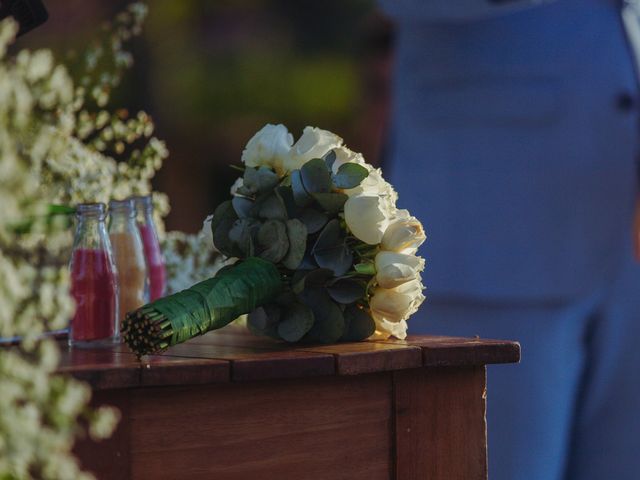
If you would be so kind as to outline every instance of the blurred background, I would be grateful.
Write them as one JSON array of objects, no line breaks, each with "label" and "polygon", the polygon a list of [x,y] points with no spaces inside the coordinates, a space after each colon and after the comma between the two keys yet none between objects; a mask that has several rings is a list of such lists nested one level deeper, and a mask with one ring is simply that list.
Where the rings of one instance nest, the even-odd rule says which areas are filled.
[{"label": "blurred background", "polygon": [[[171,154],[155,181],[155,188],[169,195],[172,207],[166,228],[194,232],[198,230],[204,217],[229,195],[229,188],[238,173],[228,166],[239,163],[241,153],[248,139],[266,123],[284,123],[297,139],[305,125],[313,125],[339,133],[350,148],[362,152],[370,163],[379,163],[384,145],[389,98],[390,52],[393,39],[391,26],[375,9],[375,3],[370,0],[326,0],[322,2],[298,2],[291,0],[245,0],[235,1],[179,0],[153,0],[142,38],[135,39],[132,48],[136,62],[111,100],[111,109],[126,106],[132,111],[145,110],[154,118],[158,137],[166,141]],[[21,38],[14,47],[50,47],[63,59],[67,52],[80,49],[94,38],[105,20],[110,18],[128,2],[96,0],[46,0],[50,18],[45,24]]]}]

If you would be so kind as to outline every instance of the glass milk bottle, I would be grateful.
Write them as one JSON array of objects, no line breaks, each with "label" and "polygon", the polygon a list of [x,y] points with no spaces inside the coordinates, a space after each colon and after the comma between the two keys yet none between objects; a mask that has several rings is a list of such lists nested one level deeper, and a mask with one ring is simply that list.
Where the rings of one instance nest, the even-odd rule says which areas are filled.
[{"label": "glass milk bottle", "polygon": [[69,345],[82,346],[92,346],[103,343],[108,344],[117,339],[119,333],[117,316],[118,302],[117,296],[118,292],[116,270],[113,260],[110,243],[105,224],[106,205],[100,203],[79,204],[76,210],[77,224],[70,267],[71,277],[71,293],[76,303],[76,311],[71,321],[69,333]]},{"label": "glass milk bottle", "polygon": [[134,198],[136,207],[138,225],[142,240],[148,270],[150,291],[150,301],[153,301],[164,296],[166,289],[166,273],[164,260],[162,255],[153,217],[153,208],[151,196],[143,196]]},{"label": "glass milk bottle", "polygon": [[118,288],[118,320],[120,326],[127,312],[132,311],[147,303],[149,298],[147,269],[141,236],[136,223],[134,203],[132,199],[119,201],[115,200],[109,203],[109,235],[117,272]]}]

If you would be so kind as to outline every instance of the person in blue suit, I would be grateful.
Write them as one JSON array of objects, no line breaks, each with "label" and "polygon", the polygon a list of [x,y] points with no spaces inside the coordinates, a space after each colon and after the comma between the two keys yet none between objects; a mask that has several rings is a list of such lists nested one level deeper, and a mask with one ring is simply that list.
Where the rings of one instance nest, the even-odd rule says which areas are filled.
[{"label": "person in blue suit", "polygon": [[638,188],[636,160],[640,151],[635,43],[640,37],[636,2],[605,0],[383,0],[381,4],[397,26],[391,136],[385,171],[400,193],[400,207],[407,208],[424,222],[429,238],[421,253],[428,259],[425,274],[427,302],[411,321],[410,333],[515,338],[523,344],[521,365],[492,367],[488,376],[489,473],[492,480],[639,480],[640,476],[640,267],[634,262],[631,229]]}]

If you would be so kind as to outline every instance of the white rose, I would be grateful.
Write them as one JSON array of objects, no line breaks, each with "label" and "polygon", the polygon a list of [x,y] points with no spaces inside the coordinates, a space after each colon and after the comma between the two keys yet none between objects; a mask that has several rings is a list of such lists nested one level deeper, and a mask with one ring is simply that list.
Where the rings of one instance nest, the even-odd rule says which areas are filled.
[{"label": "white rose", "polygon": [[383,235],[394,212],[391,210],[382,197],[376,196],[368,196],[364,195],[351,197],[345,202],[344,209],[345,220],[349,229],[353,234],[357,238],[368,244],[374,245],[380,243]]},{"label": "white rose", "polygon": [[390,206],[392,205],[395,209],[395,203],[397,202],[398,196],[392,185],[383,178],[382,173],[380,169],[375,169],[370,165],[365,163],[363,166],[369,171],[368,175],[356,188],[345,190],[345,193],[350,196],[359,195],[377,195],[382,197]]},{"label": "white rose", "polygon": [[293,143],[293,136],[290,134],[285,126],[281,124],[277,125],[267,124],[250,139],[245,148],[241,156],[242,161],[246,166],[251,167],[267,166],[275,169],[278,173],[282,173],[283,168],[283,164],[290,153],[291,147]]},{"label": "white rose", "polygon": [[399,210],[397,215],[398,219],[390,223],[382,238],[381,246],[385,250],[410,254],[414,254],[422,243],[427,239],[421,223],[414,217],[405,215],[406,210]]},{"label": "white rose", "polygon": [[298,140],[292,147],[288,156],[284,163],[284,169],[287,171],[298,169],[305,163],[314,158],[320,158],[331,150],[341,146],[344,140],[337,135],[329,131],[307,126],[304,128],[302,136]]},{"label": "white rose", "polygon": [[405,339],[407,335],[407,322],[404,320],[394,323],[383,320],[375,320],[376,328],[374,334],[369,338],[376,340],[387,340],[391,335],[401,340]]},{"label": "white rose", "polygon": [[420,281],[416,279],[390,289],[379,287],[375,289],[370,301],[370,305],[372,317],[377,321],[385,320],[388,322],[396,323],[407,319],[414,313],[415,313],[425,298],[422,293],[423,287]]},{"label": "white rose", "polygon": [[393,252],[381,251],[375,256],[376,279],[381,287],[386,288],[394,288],[402,284],[416,279],[424,268],[425,260],[414,255]]}]

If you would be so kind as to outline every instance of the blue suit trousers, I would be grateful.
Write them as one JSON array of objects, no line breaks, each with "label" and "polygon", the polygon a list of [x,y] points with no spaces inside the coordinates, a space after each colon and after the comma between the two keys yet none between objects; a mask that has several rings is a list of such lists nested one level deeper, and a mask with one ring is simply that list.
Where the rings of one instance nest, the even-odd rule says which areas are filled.
[{"label": "blue suit trousers", "polygon": [[488,388],[489,477],[493,480],[636,480],[640,477],[640,376],[637,370],[640,363],[640,266],[633,262],[629,251],[629,260],[619,271],[611,284],[583,298],[559,303],[488,303],[473,301],[428,300],[417,317],[411,320],[412,333],[491,337],[520,339],[522,345],[522,361],[520,365],[489,366]]}]

